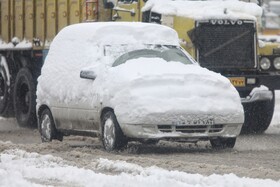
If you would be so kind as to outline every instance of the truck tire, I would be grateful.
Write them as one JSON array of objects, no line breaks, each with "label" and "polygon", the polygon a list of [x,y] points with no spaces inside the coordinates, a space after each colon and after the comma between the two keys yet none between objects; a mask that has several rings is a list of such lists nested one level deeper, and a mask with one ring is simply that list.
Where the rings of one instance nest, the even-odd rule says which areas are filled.
[{"label": "truck tire", "polygon": [[34,81],[31,73],[28,68],[22,68],[18,73],[16,79],[14,87],[14,93],[13,97],[14,101],[14,106],[15,116],[19,125],[25,127],[29,127],[34,126],[35,128],[36,122],[36,91]]},{"label": "truck tire", "polygon": [[13,108],[12,97],[11,92],[12,94],[11,79],[9,68],[6,59],[1,54],[0,57],[0,115],[4,117],[11,117],[13,113]]},{"label": "truck tire", "polygon": [[259,134],[264,132],[269,126],[271,122],[273,116],[275,103],[275,96],[273,93],[273,99],[269,101],[260,101],[252,103],[247,103],[243,104],[244,109],[245,117],[244,125],[243,125],[241,133],[244,134],[256,133]]}]

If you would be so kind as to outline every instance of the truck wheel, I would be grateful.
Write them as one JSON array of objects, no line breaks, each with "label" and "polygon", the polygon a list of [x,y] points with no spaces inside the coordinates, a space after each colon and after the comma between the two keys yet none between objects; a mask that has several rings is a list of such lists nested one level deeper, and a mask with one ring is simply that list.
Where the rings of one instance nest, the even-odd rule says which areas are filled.
[{"label": "truck wheel", "polygon": [[36,93],[34,81],[31,72],[26,68],[22,68],[18,73],[16,79],[14,87],[14,104],[15,116],[19,125],[24,127],[28,127],[35,126],[36,124]]},{"label": "truck wheel", "polygon": [[11,92],[11,85],[10,74],[8,66],[6,59],[2,56],[0,54],[0,115],[5,117],[9,117],[12,116],[13,110]]},{"label": "truck wheel", "polygon": [[274,111],[275,99],[274,93],[273,95],[273,99],[269,101],[262,101],[251,103],[249,103],[243,104],[244,108],[245,116],[245,120],[241,133],[245,134],[254,133],[263,133],[269,126],[271,122],[273,115]]},{"label": "truck wheel", "polygon": [[104,147],[106,151],[113,151],[118,150],[126,146],[128,142],[123,133],[118,123],[115,114],[111,111],[107,111],[102,117],[102,142]]},{"label": "truck wheel", "polygon": [[54,139],[61,141],[63,140],[63,135],[56,130],[53,118],[51,113],[49,109],[47,108],[43,110],[43,111],[39,117],[39,131],[41,135],[41,138],[42,142],[50,142]]},{"label": "truck wheel", "polygon": [[210,142],[213,149],[220,149],[233,148],[235,144],[236,140],[236,138],[218,138],[216,139],[211,139]]}]

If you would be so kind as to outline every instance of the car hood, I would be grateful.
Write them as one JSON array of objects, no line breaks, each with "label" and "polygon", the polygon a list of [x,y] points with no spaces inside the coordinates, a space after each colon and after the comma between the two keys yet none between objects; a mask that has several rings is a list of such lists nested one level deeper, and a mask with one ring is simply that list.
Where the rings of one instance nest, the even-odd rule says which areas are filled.
[{"label": "car hood", "polygon": [[184,118],[191,118],[201,116],[206,116],[219,117],[221,121],[237,121],[243,124],[243,109],[239,95],[228,79],[218,74],[201,67],[195,64],[191,65],[186,65],[176,62],[166,62],[160,59],[153,59],[153,61],[144,59],[138,59],[110,69],[106,75],[106,78],[102,80],[102,91],[103,99],[105,104],[113,107],[118,118],[119,122],[132,123],[144,123],[149,120],[155,122],[158,120],[162,121],[163,117],[166,121],[175,120],[173,118],[178,118],[178,115]]}]

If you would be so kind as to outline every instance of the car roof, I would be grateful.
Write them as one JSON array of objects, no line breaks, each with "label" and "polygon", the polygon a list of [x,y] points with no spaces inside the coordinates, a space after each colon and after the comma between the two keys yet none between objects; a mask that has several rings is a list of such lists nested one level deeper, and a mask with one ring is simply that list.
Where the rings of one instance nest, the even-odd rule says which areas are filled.
[{"label": "car roof", "polygon": [[78,42],[89,41],[94,44],[110,45],[117,44],[150,44],[173,45],[179,45],[179,40],[176,31],[168,27],[161,25],[148,23],[132,22],[98,22],[94,23],[82,23],[68,26],[63,29],[59,33],[55,39],[57,43],[61,40],[69,40]]}]

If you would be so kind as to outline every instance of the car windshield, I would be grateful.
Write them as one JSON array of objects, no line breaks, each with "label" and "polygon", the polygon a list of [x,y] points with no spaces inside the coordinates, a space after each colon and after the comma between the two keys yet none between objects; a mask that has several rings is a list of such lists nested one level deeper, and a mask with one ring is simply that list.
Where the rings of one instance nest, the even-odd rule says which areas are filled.
[{"label": "car windshield", "polygon": [[142,57],[147,58],[159,58],[163,59],[168,62],[173,61],[180,62],[184,64],[193,64],[194,62],[177,46],[163,46],[160,45],[156,46],[146,46],[146,48],[132,50],[132,51],[124,53],[121,56],[117,57],[113,64],[113,67],[117,66],[126,62],[129,60],[140,58]]}]

